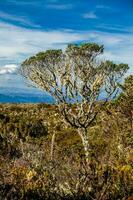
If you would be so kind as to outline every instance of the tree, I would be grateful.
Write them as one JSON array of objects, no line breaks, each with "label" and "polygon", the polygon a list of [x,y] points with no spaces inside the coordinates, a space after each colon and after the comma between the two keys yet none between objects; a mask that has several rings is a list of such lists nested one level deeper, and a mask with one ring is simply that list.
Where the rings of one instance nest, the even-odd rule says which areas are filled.
[{"label": "tree", "polygon": [[123,85],[120,85],[120,87],[122,91],[118,97],[115,102],[118,106],[121,113],[125,115],[130,122],[131,126],[131,131],[133,131],[133,75],[128,76],[125,80],[125,81]]},{"label": "tree", "polygon": [[105,105],[107,101],[108,101],[116,95],[118,91],[117,83],[119,82],[121,78],[128,69],[128,65],[124,64],[115,64],[109,60],[104,62],[97,59],[98,56],[104,52],[104,46],[93,43],[86,43],[88,44],[76,45],[72,44],[68,45],[65,51],[59,50],[48,50],[44,52],[39,53],[32,57],[24,61],[21,66],[21,71],[23,75],[30,80],[36,85],[46,91],[55,98],[61,114],[66,122],[76,129],[82,141],[85,153],[86,161],[88,164],[89,160],[89,138],[88,127],[90,127],[100,111],[101,107]]}]

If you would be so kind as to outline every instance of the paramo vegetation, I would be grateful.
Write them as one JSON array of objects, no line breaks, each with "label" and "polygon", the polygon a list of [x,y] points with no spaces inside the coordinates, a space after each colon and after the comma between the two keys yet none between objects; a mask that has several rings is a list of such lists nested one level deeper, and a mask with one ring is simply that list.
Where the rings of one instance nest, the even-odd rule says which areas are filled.
[{"label": "paramo vegetation", "polygon": [[[56,105],[44,104],[0,104],[0,195],[1,199],[13,199],[31,200],[49,199],[61,200],[65,199],[78,200],[129,200],[133,199],[133,138],[133,76],[126,77],[124,84],[120,84],[119,80],[127,70],[129,66],[122,64],[117,65],[109,61],[104,62],[96,62],[96,57],[103,52],[103,47],[95,44],[88,44],[79,46],[72,45],[68,46],[65,54],[60,51],[46,51],[26,60],[22,65],[22,73],[25,77],[30,79],[35,84],[53,95],[57,101]],[[106,95],[106,99],[99,100],[99,96],[104,88]],[[121,93],[117,94],[120,87]],[[61,65],[63,67],[61,72]]]}]

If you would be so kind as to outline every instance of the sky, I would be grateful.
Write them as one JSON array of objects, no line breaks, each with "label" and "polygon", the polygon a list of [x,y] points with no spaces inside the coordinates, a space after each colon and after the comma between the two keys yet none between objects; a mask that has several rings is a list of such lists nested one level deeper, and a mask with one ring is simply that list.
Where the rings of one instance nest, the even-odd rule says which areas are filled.
[{"label": "sky", "polygon": [[105,48],[103,59],[109,59],[118,63],[123,62],[129,64],[130,68],[128,74],[133,74],[133,0],[60,0],[0,0],[0,92],[10,88],[10,92],[15,90],[20,91],[30,91],[23,79],[16,73],[19,66],[26,58],[46,49],[56,49],[60,48],[64,49],[68,43],[95,42],[99,44],[103,44]]}]

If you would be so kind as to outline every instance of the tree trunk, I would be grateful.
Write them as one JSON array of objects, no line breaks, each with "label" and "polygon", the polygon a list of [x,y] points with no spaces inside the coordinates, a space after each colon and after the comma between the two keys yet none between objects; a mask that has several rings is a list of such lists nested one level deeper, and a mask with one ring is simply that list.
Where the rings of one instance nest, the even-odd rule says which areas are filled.
[{"label": "tree trunk", "polygon": [[53,133],[51,141],[51,155],[50,153],[51,157],[51,160],[53,160],[54,150],[55,138],[56,133]]},{"label": "tree trunk", "polygon": [[133,132],[133,110],[131,110],[131,132]]},{"label": "tree trunk", "polygon": [[89,156],[90,158],[89,151],[89,140],[88,136],[87,129],[83,128],[84,129],[78,129],[78,133],[81,139],[82,139],[83,149],[84,147],[85,159],[88,166],[89,164],[89,159],[90,161]]}]

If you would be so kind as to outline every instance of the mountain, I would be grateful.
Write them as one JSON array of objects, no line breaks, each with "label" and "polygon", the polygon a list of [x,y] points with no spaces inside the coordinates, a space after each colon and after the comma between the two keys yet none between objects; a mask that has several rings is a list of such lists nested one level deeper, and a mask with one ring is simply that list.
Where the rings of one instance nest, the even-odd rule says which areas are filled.
[{"label": "mountain", "polygon": [[53,103],[54,101],[52,97],[48,95],[49,94],[39,89],[33,87],[29,87],[24,81],[21,76],[14,74],[7,74],[2,76],[0,76],[0,103],[39,103],[44,102],[49,103]]},{"label": "mountain", "polygon": [[40,90],[35,89],[31,88],[33,89],[28,88],[30,89],[25,89],[21,88],[21,89],[11,87],[3,88],[5,87],[0,87],[0,103],[39,103],[43,102],[48,103],[53,103],[54,101],[54,99],[49,95],[47,93]]},{"label": "mountain", "polygon": [[37,95],[33,94],[29,94],[27,97],[27,94],[11,94],[13,95],[7,94],[9,95],[1,94],[0,92],[0,103],[39,103],[43,102],[48,103],[53,103],[54,101],[50,96],[46,95],[39,94]]}]

